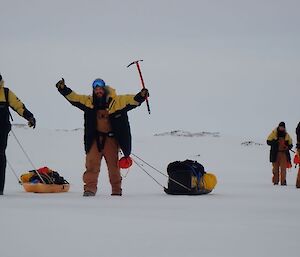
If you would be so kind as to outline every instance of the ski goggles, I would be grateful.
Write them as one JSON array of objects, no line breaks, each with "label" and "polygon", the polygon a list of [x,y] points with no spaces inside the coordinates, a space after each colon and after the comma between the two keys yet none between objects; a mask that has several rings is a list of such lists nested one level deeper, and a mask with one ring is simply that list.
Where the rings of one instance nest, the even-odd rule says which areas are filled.
[{"label": "ski goggles", "polygon": [[96,79],[93,83],[92,86],[93,88],[100,87],[105,87],[105,83],[104,80],[100,79]]}]

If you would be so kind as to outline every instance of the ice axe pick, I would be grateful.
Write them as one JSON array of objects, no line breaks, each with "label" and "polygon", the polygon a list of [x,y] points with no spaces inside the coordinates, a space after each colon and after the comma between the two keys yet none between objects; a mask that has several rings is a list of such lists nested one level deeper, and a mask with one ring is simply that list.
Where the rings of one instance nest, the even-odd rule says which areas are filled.
[{"label": "ice axe pick", "polygon": [[[140,61],[144,61],[142,60],[136,60],[138,61],[134,61],[127,66],[127,68],[134,64],[136,64],[139,74],[141,80],[142,88],[145,88],[145,86],[142,74],[139,63]],[[150,108],[149,104],[148,97],[146,97],[146,101],[148,113],[150,114]]]}]

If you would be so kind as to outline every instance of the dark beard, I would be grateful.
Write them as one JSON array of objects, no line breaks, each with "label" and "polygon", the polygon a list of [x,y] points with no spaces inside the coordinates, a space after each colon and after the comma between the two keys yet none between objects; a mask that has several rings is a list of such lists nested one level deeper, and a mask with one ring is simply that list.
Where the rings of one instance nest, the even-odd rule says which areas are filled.
[{"label": "dark beard", "polygon": [[286,133],[285,131],[277,131],[277,136],[280,137],[285,137]]},{"label": "dark beard", "polygon": [[97,110],[105,110],[107,107],[106,96],[97,98],[98,97],[94,96],[94,108]]}]

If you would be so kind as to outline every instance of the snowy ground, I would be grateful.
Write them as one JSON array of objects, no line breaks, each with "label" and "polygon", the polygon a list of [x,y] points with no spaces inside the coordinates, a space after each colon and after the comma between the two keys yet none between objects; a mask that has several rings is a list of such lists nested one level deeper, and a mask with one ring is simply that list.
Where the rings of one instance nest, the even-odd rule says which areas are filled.
[{"label": "snowy ground", "polygon": [[[8,166],[5,194],[0,200],[0,257],[62,256],[79,257],[139,257],[143,256],[156,257],[162,256],[183,257],[203,256],[208,257],[240,257],[299,256],[298,244],[300,206],[299,201],[299,191],[295,187],[296,171],[293,167],[287,176],[288,187],[275,186],[271,185],[271,166],[268,160],[268,148],[265,144],[265,138],[235,138],[217,133],[201,133],[195,132],[198,136],[175,136],[159,130],[157,136],[134,136],[133,145],[133,152],[160,170],[166,173],[167,164],[172,161],[190,159],[197,160],[205,166],[206,170],[215,173],[218,178],[218,185],[211,194],[199,196],[167,196],[160,187],[135,165],[128,172],[124,170],[123,197],[111,197],[107,174],[103,165],[100,178],[98,195],[93,198],[83,198],[81,177],[84,169],[83,134],[82,130],[69,131],[40,129],[32,130],[14,127],[15,133],[36,167],[48,166],[60,172],[71,184],[70,192],[61,194],[37,194],[25,193]],[[7,156],[11,164],[18,175],[32,168],[17,144],[14,136],[10,134]],[[145,167],[163,185],[167,184],[166,178]],[[257,144],[241,144],[252,140]]]}]

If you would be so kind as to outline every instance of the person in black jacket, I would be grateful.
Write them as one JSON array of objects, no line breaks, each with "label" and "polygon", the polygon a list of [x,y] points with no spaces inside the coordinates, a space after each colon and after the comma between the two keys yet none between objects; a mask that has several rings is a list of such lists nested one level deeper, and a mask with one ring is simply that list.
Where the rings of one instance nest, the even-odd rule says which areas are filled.
[{"label": "person in black jacket", "polygon": [[282,186],[286,185],[286,171],[287,167],[291,162],[291,157],[289,151],[293,148],[291,136],[286,132],[285,122],[280,122],[277,128],[274,129],[270,134],[267,139],[267,144],[271,146],[270,153],[270,162],[272,162],[273,170],[273,174],[272,181],[274,185],[278,185],[279,179]]},{"label": "person in black jacket", "polygon": [[118,196],[122,195],[120,168],[119,161],[119,149],[121,149],[125,157],[129,159],[131,152],[131,135],[129,122],[127,112],[139,106],[145,101],[148,96],[148,90],[144,88],[138,94],[117,95],[115,89],[107,85],[102,79],[98,78],[92,84],[92,95],[84,95],[78,94],[65,85],[64,79],[57,82],[56,86],[58,90],[71,104],[84,112],[84,141],[86,156],[86,169],[83,175],[84,187],[84,191],[83,196],[95,196],[97,191],[98,179],[100,171],[101,161],[104,157],[108,170],[109,178],[112,190],[111,195]]},{"label": "person in black jacket", "polygon": [[300,150],[300,122],[299,122],[296,128],[296,132],[297,142],[296,146],[297,150]]},{"label": "person in black jacket", "polygon": [[21,116],[25,118],[28,122],[28,126],[35,128],[36,124],[36,121],[33,115],[25,106],[16,96],[12,91],[4,86],[4,82],[1,75],[0,73],[0,195],[3,195],[4,188],[5,182],[5,174],[7,161],[5,152],[7,147],[8,135],[11,129],[10,117],[9,106]]}]

